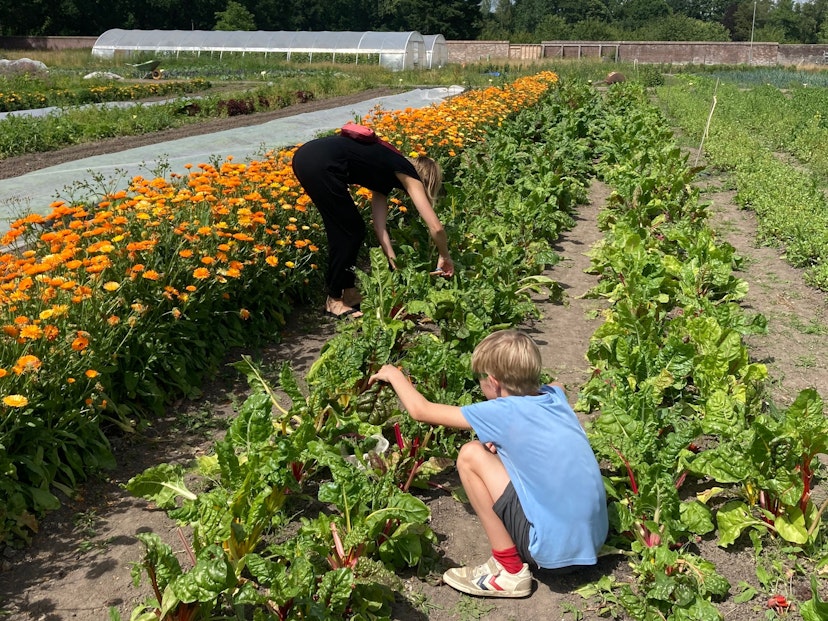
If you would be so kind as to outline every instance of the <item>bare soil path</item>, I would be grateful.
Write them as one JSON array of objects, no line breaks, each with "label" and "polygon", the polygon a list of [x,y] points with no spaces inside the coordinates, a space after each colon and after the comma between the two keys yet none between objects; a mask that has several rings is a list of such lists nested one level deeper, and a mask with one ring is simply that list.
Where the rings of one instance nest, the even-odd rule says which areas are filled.
[{"label": "bare soil path", "polygon": [[[175,526],[164,513],[127,494],[120,486],[148,466],[164,462],[187,463],[212,448],[212,438],[221,433],[223,421],[246,396],[245,381],[228,368],[206,386],[204,399],[176,404],[144,434],[116,440],[119,469],[86,484],[78,496],[44,520],[30,548],[0,550],[0,617],[13,620],[64,621],[96,621],[108,618],[108,608],[115,607],[126,620],[137,603],[149,594],[147,587],[133,588],[129,568],[144,552],[135,534],[146,531],[156,532],[186,559]],[[828,311],[825,294],[805,286],[801,273],[784,263],[778,250],[756,247],[752,214],[738,210],[725,179],[711,176],[703,179],[705,200],[710,200],[714,226],[747,259],[741,276],[751,284],[746,306],[769,317],[769,335],[751,338],[752,357],[767,362],[772,378],[773,399],[786,406],[802,388],[812,386],[824,391],[828,384]],[[590,263],[585,254],[600,237],[595,220],[609,190],[597,182],[591,187],[589,204],[579,209],[576,226],[559,240],[555,248],[565,258],[547,274],[562,283],[567,296],[563,305],[539,302],[543,318],[522,326],[539,342],[546,367],[555,378],[565,384],[571,403],[576,403],[578,387],[586,380],[587,365],[585,356],[590,336],[600,324],[601,302],[580,297],[596,282],[584,270]],[[622,556],[602,558],[597,566],[566,575],[540,573],[535,594],[524,600],[486,600],[467,597],[439,584],[438,575],[426,580],[405,577],[405,598],[400,597],[393,614],[397,621],[473,619],[539,621],[554,619],[606,619],[606,612],[591,607],[573,590],[606,574],[620,581],[631,581],[632,574]],[[435,492],[425,497],[432,511],[432,522],[446,564],[481,563],[489,554],[482,531],[471,510],[445,493]],[[283,360],[289,360],[300,378],[318,356],[321,347],[335,332],[336,326],[313,310],[302,309],[293,316],[282,341],[254,354],[265,369],[277,369]],[[756,561],[750,549],[720,550],[712,541],[702,542],[703,552],[734,585],[744,580],[759,589],[755,573]],[[762,596],[745,603],[725,602],[722,607],[728,621],[752,621],[765,616]],[[809,599],[806,577],[793,575],[783,589],[788,598]]]}]

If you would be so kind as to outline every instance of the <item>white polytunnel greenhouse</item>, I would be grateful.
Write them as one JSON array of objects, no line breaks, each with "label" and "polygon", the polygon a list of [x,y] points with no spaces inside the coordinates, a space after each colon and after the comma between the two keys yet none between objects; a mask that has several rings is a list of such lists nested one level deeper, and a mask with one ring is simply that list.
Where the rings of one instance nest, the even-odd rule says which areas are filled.
[{"label": "white polytunnel greenhouse", "polygon": [[216,31],[194,30],[137,30],[111,29],[100,35],[93,46],[92,55],[99,57],[110,57],[140,53],[162,54],[243,53],[283,54],[287,60],[321,61],[358,63],[362,62],[375,63],[393,70],[426,68],[427,64],[424,36],[417,32],[343,31]]},{"label": "white polytunnel greenhouse", "polygon": [[423,35],[426,58],[426,67],[430,69],[436,69],[444,67],[448,61],[448,47],[445,39],[443,35]]}]

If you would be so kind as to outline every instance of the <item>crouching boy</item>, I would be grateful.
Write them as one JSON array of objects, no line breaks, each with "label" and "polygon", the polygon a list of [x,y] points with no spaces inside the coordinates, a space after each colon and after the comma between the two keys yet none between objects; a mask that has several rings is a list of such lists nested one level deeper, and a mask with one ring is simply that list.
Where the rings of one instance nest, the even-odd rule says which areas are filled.
[{"label": "crouching boy", "polygon": [[596,564],[597,552],[605,541],[608,529],[605,493],[599,467],[585,434],[559,385],[540,386],[541,356],[537,346],[528,335],[514,329],[492,333],[480,343],[473,353],[472,368],[487,401],[462,407],[433,403],[423,397],[398,368],[386,364],[370,380],[390,383],[410,416],[420,422],[462,429],[473,429],[477,438],[460,448],[456,466],[466,493],[491,545],[492,557],[481,566],[449,569],[442,577],[445,583],[466,594],[491,597],[524,597],[531,594],[533,585],[532,568],[556,569],[571,566]]}]

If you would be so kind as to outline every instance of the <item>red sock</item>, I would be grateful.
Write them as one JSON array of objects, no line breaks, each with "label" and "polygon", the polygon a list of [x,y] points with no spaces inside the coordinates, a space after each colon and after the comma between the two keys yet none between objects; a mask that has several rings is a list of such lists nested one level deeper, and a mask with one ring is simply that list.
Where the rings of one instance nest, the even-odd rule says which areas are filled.
[{"label": "red sock", "polygon": [[515,574],[520,572],[523,566],[523,562],[517,550],[516,546],[511,546],[513,547],[503,550],[492,550],[493,557],[508,573]]}]

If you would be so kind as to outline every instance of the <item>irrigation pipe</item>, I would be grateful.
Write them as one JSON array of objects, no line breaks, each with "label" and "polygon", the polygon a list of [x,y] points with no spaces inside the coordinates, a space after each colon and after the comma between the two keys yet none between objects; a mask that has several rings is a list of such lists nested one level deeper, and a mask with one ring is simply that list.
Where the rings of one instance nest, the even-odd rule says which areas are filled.
[{"label": "irrigation pipe", "polygon": [[713,101],[708,117],[707,121],[697,153],[696,158],[694,162],[694,167],[698,165],[698,162],[702,152],[703,152],[703,147],[704,141],[708,134],[710,125],[712,120],[713,113],[715,109],[717,101],[717,95],[716,95],[719,83],[719,79],[717,79],[716,85],[714,89]]}]

